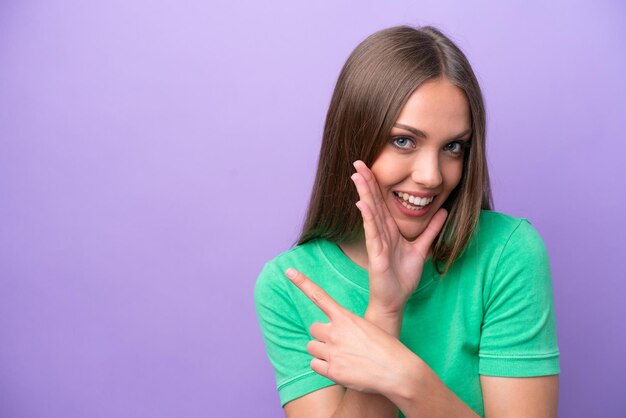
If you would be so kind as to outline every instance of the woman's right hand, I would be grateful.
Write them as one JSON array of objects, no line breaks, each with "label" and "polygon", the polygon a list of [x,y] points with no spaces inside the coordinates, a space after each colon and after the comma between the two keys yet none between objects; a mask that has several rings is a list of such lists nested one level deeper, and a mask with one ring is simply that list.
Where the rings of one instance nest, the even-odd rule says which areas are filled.
[{"label": "woman's right hand", "polygon": [[360,199],[356,204],[362,214],[367,254],[370,290],[368,312],[374,312],[378,315],[401,317],[407,300],[419,284],[424,265],[434,240],[440,232],[447,216],[447,211],[442,208],[437,211],[424,231],[413,241],[408,241],[403,237],[382,196],[374,174],[362,161],[357,161],[353,164],[357,172],[352,175],[352,179],[356,186]]},{"label": "woman's right hand", "polygon": [[346,388],[361,392],[385,395],[390,391],[403,387],[412,379],[412,372],[421,360],[396,338],[369,321],[354,314],[340,305],[320,287],[299,271],[289,267],[284,274],[312,301],[317,305],[328,318],[329,323],[313,323],[310,328],[310,334],[314,339],[307,344],[307,350],[313,357],[310,369]]}]

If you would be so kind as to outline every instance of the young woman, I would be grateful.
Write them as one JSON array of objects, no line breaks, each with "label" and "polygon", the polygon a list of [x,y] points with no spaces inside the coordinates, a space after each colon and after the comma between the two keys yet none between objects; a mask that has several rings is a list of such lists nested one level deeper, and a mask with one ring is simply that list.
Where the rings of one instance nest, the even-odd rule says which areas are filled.
[{"label": "young woman", "polygon": [[466,417],[556,417],[559,363],[549,263],[543,242],[529,222],[492,211],[485,147],[485,114],[480,88],[465,55],[446,37],[432,26],[418,29],[403,26],[387,29],[371,35],[356,48],[341,71],[328,112],[316,179],[305,224],[297,246],[266,263],[255,288],[257,310],[269,357],[275,369],[279,394],[287,417]]}]

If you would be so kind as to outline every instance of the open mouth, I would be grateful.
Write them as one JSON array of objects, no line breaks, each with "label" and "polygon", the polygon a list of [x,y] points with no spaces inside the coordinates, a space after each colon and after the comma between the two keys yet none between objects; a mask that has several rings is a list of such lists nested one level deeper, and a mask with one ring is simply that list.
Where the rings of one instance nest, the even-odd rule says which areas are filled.
[{"label": "open mouth", "polygon": [[420,210],[426,207],[431,204],[435,197],[435,196],[421,198],[416,196],[411,195],[407,193],[393,192],[394,195],[399,202],[406,208],[410,210]]}]

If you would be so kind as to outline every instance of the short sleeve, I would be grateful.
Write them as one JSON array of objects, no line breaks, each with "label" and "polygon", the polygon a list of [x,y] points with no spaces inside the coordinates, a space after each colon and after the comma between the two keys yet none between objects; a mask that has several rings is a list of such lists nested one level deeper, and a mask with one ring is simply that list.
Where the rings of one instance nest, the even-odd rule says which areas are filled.
[{"label": "short sleeve", "polygon": [[517,377],[541,376],[560,373],[552,284],[549,260],[545,246],[540,236],[527,220],[522,219],[509,237],[501,252],[495,269],[486,284],[483,295],[484,311],[479,350],[479,374],[492,376]]},{"label": "short sleeve", "polygon": [[306,345],[312,338],[308,331],[309,326],[304,324],[287,288],[290,284],[279,269],[268,263],[264,268],[256,282],[255,291],[255,301],[258,319],[269,359],[274,369],[277,387],[282,405],[292,400],[319,389],[336,383],[319,375],[310,368],[311,357],[306,350]]}]

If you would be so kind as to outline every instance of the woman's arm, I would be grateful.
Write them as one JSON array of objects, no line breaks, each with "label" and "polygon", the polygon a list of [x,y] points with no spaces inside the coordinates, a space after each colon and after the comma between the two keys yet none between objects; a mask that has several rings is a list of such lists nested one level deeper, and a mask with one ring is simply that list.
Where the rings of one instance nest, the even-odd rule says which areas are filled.
[{"label": "woman's arm", "polygon": [[[319,374],[328,378],[349,389],[344,392],[341,386],[334,386],[307,395],[286,405],[285,409],[289,418],[304,417],[310,418],[384,416],[374,409],[368,409],[363,401],[372,403],[372,408],[385,406],[375,403],[368,395],[377,394],[386,398],[409,418],[452,417],[478,417],[476,413],[447,387],[431,368],[398,340],[380,328],[340,306],[322,289],[302,274],[290,269],[288,276],[296,286],[324,312],[331,321],[327,324],[314,324],[311,328],[311,333],[317,341],[310,342],[306,349],[314,357],[310,367]],[[558,375],[550,376],[523,378],[481,376],[486,418],[516,417],[533,418],[556,418],[558,395]]]},{"label": "woman's arm", "polygon": [[[327,314],[331,322],[325,326],[315,325],[311,328],[311,334],[316,340],[307,345],[307,351],[315,357],[310,366],[315,372],[348,388],[345,392],[341,387],[327,390],[318,400],[330,404],[334,415],[315,415],[342,417],[378,417],[395,416],[398,407],[408,416],[477,416],[474,412],[443,383],[430,367],[397,340],[401,321],[401,311],[408,295],[417,284],[409,278],[421,274],[421,264],[429,247],[445,218],[445,212],[412,244],[417,246],[410,249],[398,236],[379,196],[375,177],[361,164],[355,164],[358,174],[353,177],[361,200],[358,205],[363,215],[370,274],[370,299],[365,319],[358,317],[339,306],[321,289],[301,274],[292,278],[298,287]],[[558,376],[546,377],[518,378],[481,376],[484,403],[487,418],[521,415],[531,417],[551,417],[556,415]],[[305,397],[301,398],[301,405],[314,398]],[[516,269],[505,269],[510,272]]]},{"label": "woman's arm", "polygon": [[[558,401],[558,375],[520,378],[485,376],[481,374],[480,378],[483,396],[485,418],[556,418]],[[407,418],[416,418],[477,417],[477,414],[450,390],[445,385],[428,365],[419,359],[412,364],[415,368],[412,376],[398,392],[387,394],[403,412]]]},{"label": "woman's arm", "polygon": [[559,375],[520,378],[498,377],[481,375],[480,379],[483,395],[485,416],[489,418],[505,417],[510,418],[524,418],[528,417],[537,418],[556,418],[558,406]]},{"label": "woman's arm", "polygon": [[[393,412],[390,417],[397,417],[398,408],[394,405],[386,398],[380,395],[368,394],[352,391],[347,391],[341,386],[336,385],[321,389],[294,400],[288,403],[284,407],[286,418],[326,418],[339,416],[354,417],[386,417],[384,410],[389,404],[393,407]],[[350,394],[350,392],[354,395],[364,395],[364,398],[354,398]],[[385,401],[382,405],[375,401]]]},{"label": "woman's arm", "polygon": [[317,390],[299,398],[293,400],[284,405],[284,409],[286,418],[327,418],[331,417],[340,403],[344,395],[345,389],[338,385],[334,385]]},{"label": "woman's arm", "polygon": [[[393,410],[383,410],[390,416],[396,416],[398,407],[408,417],[429,417],[433,416],[478,417],[475,413],[450,390],[425,363],[398,340],[380,328],[340,306],[322,289],[301,273],[291,269],[286,272],[291,281],[328,316],[330,322],[326,324],[314,324],[311,328],[311,334],[317,340],[310,342],[306,349],[314,357],[310,367],[317,373],[349,389],[341,396],[337,389],[303,397],[298,403],[292,403],[286,411],[289,418],[309,416],[318,417],[380,417],[385,403],[377,404],[374,399],[387,398]],[[336,409],[332,415],[314,412],[315,416],[305,412],[314,410],[314,402],[323,403],[326,410],[330,403],[335,404]],[[371,398],[371,394],[378,394],[379,398]]]}]

